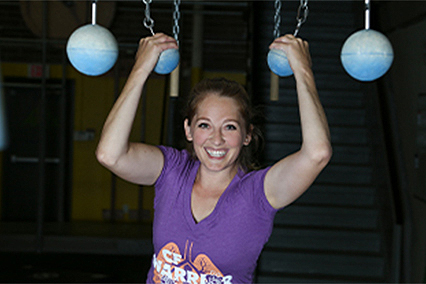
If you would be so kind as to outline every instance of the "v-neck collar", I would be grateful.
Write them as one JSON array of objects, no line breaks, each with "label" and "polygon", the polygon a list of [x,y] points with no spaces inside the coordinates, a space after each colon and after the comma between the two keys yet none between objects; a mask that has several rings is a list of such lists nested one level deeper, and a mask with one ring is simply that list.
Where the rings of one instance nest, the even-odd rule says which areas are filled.
[{"label": "v-neck collar", "polygon": [[239,178],[241,174],[241,170],[239,169],[225,190],[221,195],[218,200],[212,212],[206,217],[197,223],[192,212],[191,200],[193,187],[195,182],[196,177],[200,166],[200,161],[194,168],[189,180],[187,187],[185,190],[185,207],[184,212],[186,220],[191,228],[193,230],[200,229],[206,226],[212,222],[215,218],[220,208],[230,189]]}]

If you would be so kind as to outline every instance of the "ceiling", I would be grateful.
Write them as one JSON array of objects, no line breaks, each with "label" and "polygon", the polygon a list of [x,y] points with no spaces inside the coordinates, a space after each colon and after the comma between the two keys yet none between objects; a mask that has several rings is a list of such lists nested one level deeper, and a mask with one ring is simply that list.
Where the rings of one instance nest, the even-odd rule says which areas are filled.
[{"label": "ceiling", "polygon": [[[7,62],[41,63],[43,42],[47,44],[47,60],[48,64],[66,62],[65,48],[67,40],[73,31],[80,26],[91,22],[91,0],[54,0],[42,1],[34,0],[26,1],[20,0],[8,1],[0,0],[0,61]],[[193,34],[194,20],[195,15],[202,15],[203,20],[202,63],[204,70],[212,71],[243,72],[247,71],[251,36],[252,11],[253,1],[216,0],[181,0],[180,8],[181,18],[179,22],[180,28],[180,42],[181,66],[191,66],[194,38]],[[97,0],[97,23],[105,26],[115,35],[120,47],[119,61],[123,70],[128,70],[132,64],[139,39],[151,34],[142,24],[145,14],[145,5],[142,0],[123,0],[119,1]],[[384,31],[391,31],[422,19],[426,18],[426,8],[425,1],[393,1],[371,1],[380,12],[381,25]],[[151,16],[155,22],[154,31],[172,34],[174,4],[172,0],[151,0]],[[46,15],[47,40],[42,42],[43,12],[43,3],[46,3]],[[328,7],[325,1],[319,0],[309,0],[318,2],[326,12]],[[290,1],[291,7],[297,4],[298,0],[282,0],[283,5]],[[285,11],[292,14],[295,10]],[[362,5],[362,0],[356,1]],[[273,6],[273,0],[263,0],[270,1]],[[337,13],[340,11],[327,11]]]},{"label": "ceiling", "polygon": [[[204,70],[218,71],[223,70],[243,72],[247,69],[250,8],[250,1],[187,1],[183,0],[180,5],[181,18],[179,22],[180,30],[179,35],[182,65],[190,65],[193,40],[194,15],[203,15],[203,66]],[[0,60],[4,62],[29,62],[34,63],[41,62],[43,26],[43,1],[16,1],[0,1]],[[142,22],[145,16],[145,5],[142,0],[124,1],[106,1],[98,0],[97,5],[97,23],[106,27],[115,35],[120,47],[120,62],[128,61],[131,65],[140,38],[151,34],[144,26]],[[47,63],[63,63],[66,41],[74,30],[80,26],[91,22],[91,1],[63,1],[46,1],[47,21]],[[174,5],[172,0],[153,0],[150,6],[151,16],[155,22],[154,31],[172,34]]]}]

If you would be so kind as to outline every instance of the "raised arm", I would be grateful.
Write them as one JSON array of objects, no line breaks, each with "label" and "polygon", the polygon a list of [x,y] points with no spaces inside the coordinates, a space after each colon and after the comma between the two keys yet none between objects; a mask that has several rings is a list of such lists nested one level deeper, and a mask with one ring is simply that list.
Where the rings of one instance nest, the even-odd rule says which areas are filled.
[{"label": "raised arm", "polygon": [[275,164],[268,172],[265,178],[265,193],[268,200],[274,208],[281,208],[290,204],[306,191],[330,160],[332,153],[329,130],[327,120],[321,104],[318,95],[311,66],[311,61],[308,43],[291,35],[286,35],[275,40],[270,47],[284,50],[286,53],[295,78],[298,98],[302,135],[302,144],[300,150],[284,158]]},{"label": "raised arm", "polygon": [[164,162],[162,153],[157,147],[141,143],[133,143],[129,142],[129,137],[138,107],[143,87],[149,75],[152,71],[156,63],[161,52],[170,48],[177,48],[176,41],[171,37],[159,33],[151,37],[141,39],[139,45],[134,66],[120,95],[109,114],[104,125],[99,143],[96,152],[96,156],[99,162],[117,175],[126,180],[135,183],[149,185],[154,183],[161,172]]}]

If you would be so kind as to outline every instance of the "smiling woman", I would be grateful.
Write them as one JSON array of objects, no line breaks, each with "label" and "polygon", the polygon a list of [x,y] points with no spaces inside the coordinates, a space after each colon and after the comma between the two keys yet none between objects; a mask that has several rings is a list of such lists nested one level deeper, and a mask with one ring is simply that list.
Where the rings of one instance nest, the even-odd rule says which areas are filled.
[{"label": "smiling woman", "polygon": [[143,87],[161,52],[176,47],[176,40],[163,34],[156,34],[140,41],[135,64],[124,88],[106,120],[97,151],[97,158],[105,166],[119,176],[131,182],[147,185],[155,184],[153,235],[154,254],[146,283],[251,283],[257,260],[272,231],[274,217],[277,210],[291,203],[304,193],[331,158],[331,150],[327,120],[318,98],[310,61],[310,56],[307,42],[290,35],[275,40],[270,47],[285,50],[296,80],[302,126],[303,142],[299,151],[281,160],[271,167],[254,170],[251,155],[256,148],[260,139],[259,131],[253,124],[253,113],[247,93],[240,84],[223,79],[203,80],[194,87],[189,97],[184,124],[185,135],[190,145],[189,150],[180,150],[169,147],[128,142],[129,137]]},{"label": "smiling woman", "polygon": [[[250,171],[256,169],[256,163],[254,156],[258,151],[262,138],[261,131],[252,123],[256,115],[251,106],[249,97],[245,89],[239,83],[221,78],[206,79],[197,84],[193,89],[188,100],[187,107],[185,114],[185,128],[188,141],[192,141],[188,127],[193,124],[196,117],[199,123],[204,123],[200,127],[207,128],[211,128],[210,131],[214,130],[213,126],[211,121],[203,121],[204,112],[211,112],[211,115],[222,115],[224,120],[222,125],[223,131],[219,132],[225,134],[234,130],[244,137],[243,145],[248,147],[240,147],[241,152],[238,154],[237,165],[243,167],[245,171]],[[195,157],[197,156],[195,152],[194,144],[190,143],[187,150]],[[216,111],[222,113],[213,113]],[[221,128],[216,130],[222,130]]]}]

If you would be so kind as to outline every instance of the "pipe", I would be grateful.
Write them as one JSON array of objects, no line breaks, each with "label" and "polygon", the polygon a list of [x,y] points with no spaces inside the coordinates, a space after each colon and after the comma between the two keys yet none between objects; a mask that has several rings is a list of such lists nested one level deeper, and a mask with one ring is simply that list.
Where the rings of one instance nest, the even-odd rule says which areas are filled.
[{"label": "pipe", "polygon": [[370,0],[365,0],[365,29],[370,29]]},{"label": "pipe", "polygon": [[94,25],[96,25],[97,8],[97,0],[93,0],[95,1],[92,1],[92,20],[91,24]]},{"label": "pipe", "polygon": [[270,81],[270,100],[273,101],[278,101],[279,99],[279,76],[272,72],[269,73],[271,74]]},{"label": "pipe", "polygon": [[59,133],[60,136],[59,141],[59,165],[58,178],[57,199],[57,215],[56,220],[59,222],[65,222],[65,215],[64,217],[65,209],[64,207],[65,203],[65,178],[66,174],[65,171],[66,149],[65,147],[66,143],[66,124],[67,119],[66,108],[66,97],[67,93],[66,86],[66,73],[67,66],[66,51],[67,50],[63,49],[62,60],[62,75],[61,82],[62,86],[61,93],[59,109],[60,108],[59,118],[61,127],[60,126]]},{"label": "pipe", "polygon": [[202,74],[203,52],[202,53],[203,47],[203,32],[204,16],[198,11],[202,11],[203,7],[199,4],[194,4],[193,26],[193,31],[192,38],[193,36],[192,51],[192,59],[191,63],[192,67],[191,85],[193,86],[201,80]]},{"label": "pipe", "polygon": [[42,37],[43,38],[42,43],[42,85],[40,102],[39,127],[39,162],[38,166],[39,178],[37,202],[37,218],[36,216],[37,224],[36,249],[39,254],[43,251],[43,235],[44,217],[45,195],[45,174],[46,142],[46,75],[47,51],[47,20],[48,22],[47,15],[48,11],[47,2],[43,0],[43,8],[42,12],[43,14]]}]

